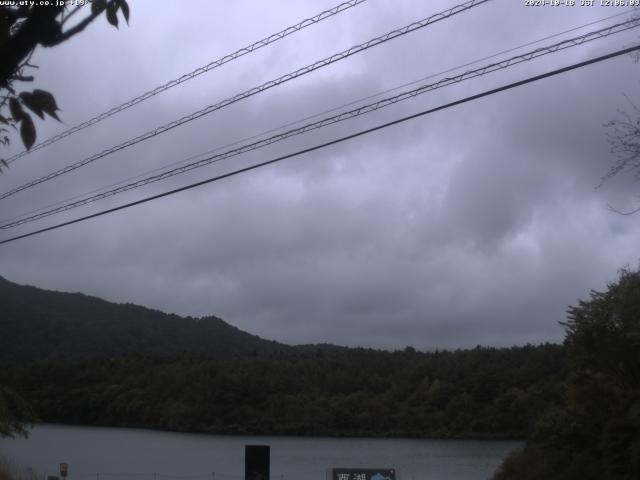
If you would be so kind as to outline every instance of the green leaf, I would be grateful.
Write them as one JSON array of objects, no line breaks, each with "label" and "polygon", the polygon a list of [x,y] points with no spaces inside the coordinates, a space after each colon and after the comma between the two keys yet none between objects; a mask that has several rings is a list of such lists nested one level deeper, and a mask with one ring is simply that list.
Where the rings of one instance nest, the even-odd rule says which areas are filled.
[{"label": "green leaf", "polygon": [[49,115],[59,121],[60,121],[56,113],[58,109],[55,99],[52,94],[43,90],[37,89],[32,92],[24,92],[20,93],[20,97],[25,106],[26,106],[35,113],[42,119],[44,119],[44,113]]},{"label": "green leaf", "polygon": [[23,110],[17,98],[13,97],[9,99],[9,107],[12,117],[15,121],[19,121],[23,119],[26,115]]},{"label": "green leaf", "polygon": [[127,23],[128,25],[129,21],[130,10],[127,1],[126,0],[120,0],[120,8]]},{"label": "green leaf", "polygon": [[98,14],[104,10],[106,6],[106,0],[94,0],[91,4],[91,12],[94,16]]},{"label": "green leaf", "polygon": [[117,28],[118,28],[118,21],[116,13],[116,7],[114,3],[110,1],[107,5],[106,10],[106,15],[108,22]]},{"label": "green leaf", "polygon": [[54,96],[49,92],[37,89],[32,92],[32,96],[33,100],[39,109],[45,113],[59,121],[60,121],[56,113],[59,109],[55,100]]},{"label": "green leaf", "polygon": [[33,93],[25,92],[21,92],[19,96],[22,100],[23,104],[29,108],[29,109],[35,113],[42,119],[44,119],[44,115],[43,110]]},{"label": "green leaf", "polygon": [[35,142],[36,138],[36,131],[35,126],[31,118],[28,114],[24,114],[24,116],[21,122],[20,130],[20,134],[23,142],[27,150],[31,148]]}]

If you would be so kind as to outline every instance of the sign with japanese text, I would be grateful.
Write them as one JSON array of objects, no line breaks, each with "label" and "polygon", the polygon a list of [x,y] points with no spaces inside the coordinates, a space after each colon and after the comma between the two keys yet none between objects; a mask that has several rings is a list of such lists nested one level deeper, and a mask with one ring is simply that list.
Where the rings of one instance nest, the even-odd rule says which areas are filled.
[{"label": "sign with japanese text", "polygon": [[331,471],[331,480],[396,480],[396,473],[394,469],[383,469],[361,468],[333,468]]}]

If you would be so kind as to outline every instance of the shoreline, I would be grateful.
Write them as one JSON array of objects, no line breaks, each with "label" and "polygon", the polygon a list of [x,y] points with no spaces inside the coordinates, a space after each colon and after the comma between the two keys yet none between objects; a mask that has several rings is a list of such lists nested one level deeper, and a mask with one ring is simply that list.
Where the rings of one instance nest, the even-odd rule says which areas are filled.
[{"label": "shoreline", "polygon": [[34,425],[29,431],[41,426],[92,428],[104,428],[113,429],[136,430],[149,432],[185,434],[235,438],[240,437],[256,437],[297,438],[312,438],[338,440],[386,440],[422,440],[445,441],[469,441],[498,442],[502,441],[525,442],[525,438],[506,434],[485,435],[441,436],[412,436],[397,434],[364,435],[360,434],[343,434],[293,433],[261,433],[230,431],[225,432],[210,430],[180,430],[160,429],[142,426],[121,425],[89,424],[54,422],[43,422]]}]

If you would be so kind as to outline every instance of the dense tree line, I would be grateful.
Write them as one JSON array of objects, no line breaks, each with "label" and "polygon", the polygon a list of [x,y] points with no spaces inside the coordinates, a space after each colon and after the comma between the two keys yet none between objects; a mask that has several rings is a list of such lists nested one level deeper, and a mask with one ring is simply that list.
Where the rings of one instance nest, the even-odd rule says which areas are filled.
[{"label": "dense tree line", "polygon": [[0,385],[0,437],[28,436],[29,427],[37,420],[31,407],[28,403],[11,389]]},{"label": "dense tree line", "polygon": [[568,373],[562,403],[547,410],[537,419],[529,433],[526,450],[510,455],[496,476],[496,480],[602,480],[628,480],[640,478],[640,271],[623,271],[618,282],[611,284],[606,292],[592,292],[590,299],[571,308],[565,325],[567,334],[564,344],[567,354]]},{"label": "dense tree line", "polygon": [[224,433],[427,437],[523,437],[538,414],[561,402],[562,393],[563,350],[554,344],[503,349],[485,348],[451,352],[418,353],[411,348],[394,352],[359,349],[332,350],[318,349],[312,353],[253,355],[223,359],[200,354],[185,354],[169,357],[138,355],[80,360],[50,360],[0,366],[0,382],[11,386],[30,402],[41,419],[50,422],[139,427],[171,430]]}]

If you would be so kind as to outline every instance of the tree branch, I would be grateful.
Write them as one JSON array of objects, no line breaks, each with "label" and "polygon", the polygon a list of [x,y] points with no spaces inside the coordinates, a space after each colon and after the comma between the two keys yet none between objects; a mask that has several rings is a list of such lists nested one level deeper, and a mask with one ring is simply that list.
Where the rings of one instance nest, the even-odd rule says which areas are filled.
[{"label": "tree branch", "polygon": [[[106,9],[106,7],[92,13],[73,27],[59,35],[55,42],[51,44],[45,46],[54,46],[68,39],[84,30],[86,27]],[[113,4],[115,0],[111,0],[107,3]]]},{"label": "tree branch", "polygon": [[3,60],[0,64],[0,86],[7,86],[9,82],[9,77],[17,72],[21,64],[39,43],[43,43],[48,38],[55,34],[56,26],[59,27],[55,19],[63,7],[54,6],[56,7],[36,8],[31,11],[29,16],[20,27],[15,34],[10,37],[0,48],[0,57]]},{"label": "tree branch", "polygon": [[78,5],[69,13],[63,18],[61,22],[62,24],[63,25],[84,6],[82,5]]},{"label": "tree branch", "polygon": [[9,82],[9,78],[18,71],[19,67],[27,56],[39,45],[47,47],[55,46],[65,41],[84,30],[90,23],[108,8],[115,8],[115,0],[109,0],[104,7],[91,12],[88,16],[67,31],[62,32],[62,27],[60,22],[56,20],[63,10],[65,6],[51,6],[44,8],[35,8],[31,10],[27,18],[14,35],[9,38],[0,48],[0,57],[2,61],[0,65],[0,87],[6,87]]},{"label": "tree branch", "polygon": [[14,81],[15,80],[20,81],[31,82],[35,79],[33,78],[35,77],[31,76],[14,75],[10,77],[10,81]]}]

